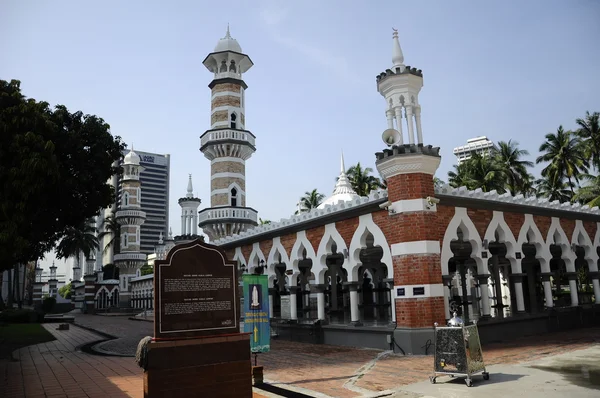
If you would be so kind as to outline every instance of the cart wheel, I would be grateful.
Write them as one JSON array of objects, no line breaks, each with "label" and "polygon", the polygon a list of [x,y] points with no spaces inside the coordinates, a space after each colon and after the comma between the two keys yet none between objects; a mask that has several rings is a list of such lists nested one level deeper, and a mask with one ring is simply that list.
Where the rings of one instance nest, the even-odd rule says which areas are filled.
[{"label": "cart wheel", "polygon": [[483,375],[483,379],[485,380],[489,380],[490,377],[488,372],[483,372],[482,375]]},{"label": "cart wheel", "polygon": [[432,376],[429,377],[431,383],[434,384],[436,384],[436,377]]},{"label": "cart wheel", "polygon": [[452,374],[452,375],[449,376],[452,378],[454,378],[456,376]]},{"label": "cart wheel", "polygon": [[465,381],[467,386],[470,387],[472,387],[473,384],[471,379],[466,379]]}]

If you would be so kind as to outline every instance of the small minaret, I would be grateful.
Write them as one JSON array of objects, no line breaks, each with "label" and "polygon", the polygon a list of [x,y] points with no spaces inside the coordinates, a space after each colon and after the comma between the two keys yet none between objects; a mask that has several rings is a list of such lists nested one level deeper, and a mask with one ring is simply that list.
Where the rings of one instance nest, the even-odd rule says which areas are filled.
[{"label": "small minaret", "polygon": [[[186,196],[177,200],[182,209],[181,218],[181,236],[193,235],[197,235],[198,221],[198,209],[201,203],[201,199],[194,197],[192,181],[192,176],[190,173],[189,177]],[[162,231],[161,233],[161,241],[162,239]]]},{"label": "small minaret", "polygon": [[[404,56],[399,41],[397,29],[393,29],[392,68],[386,70],[377,76],[377,85],[378,91],[386,100],[386,113],[388,129],[396,130],[397,134],[387,139],[388,144],[423,144],[421,121],[421,109],[418,96],[423,84],[423,75],[420,69],[404,65]],[[408,143],[404,139],[404,131],[407,131]]]},{"label": "small minaret", "polygon": [[141,191],[140,174],[143,169],[140,165],[140,157],[136,154],[133,149],[124,157],[123,165],[122,188],[122,192],[120,200],[119,209],[116,213],[116,218],[121,226],[120,249],[120,253],[114,256],[114,262],[115,266],[119,267],[120,281],[119,290],[119,307],[130,307],[130,301],[129,280],[136,276],[136,272],[146,263],[147,258],[146,254],[140,252],[140,229],[146,218],[146,213],[141,210]]},{"label": "small minaret", "polygon": [[57,267],[56,268],[55,263],[54,260],[51,267],[49,267],[50,273],[48,281],[49,287],[49,296],[52,297],[56,297],[57,293],[57,283],[58,281],[56,273]]},{"label": "small minaret", "polygon": [[201,150],[205,157],[211,161],[211,207],[203,210],[199,214],[199,225],[209,237],[211,241],[244,231],[249,227],[257,225],[257,211],[246,206],[245,163],[255,151],[255,136],[246,129],[245,110],[245,91],[248,87],[242,77],[253,65],[248,55],[244,54],[238,42],[231,37],[228,26],[225,37],[219,40],[213,52],[209,54],[203,62],[205,66],[213,75],[213,79],[209,85],[211,92],[211,128],[201,136]]}]

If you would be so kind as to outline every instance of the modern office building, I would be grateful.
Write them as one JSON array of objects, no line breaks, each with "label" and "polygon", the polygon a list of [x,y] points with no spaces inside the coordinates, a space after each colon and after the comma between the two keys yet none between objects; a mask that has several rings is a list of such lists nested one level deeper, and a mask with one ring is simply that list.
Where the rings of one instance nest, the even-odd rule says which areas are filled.
[{"label": "modern office building", "polygon": [[454,148],[453,152],[457,158],[459,164],[471,157],[473,153],[484,154],[490,154],[494,151],[498,150],[497,146],[490,140],[485,136],[480,136],[467,140],[467,145],[456,147]]},{"label": "modern office building", "polygon": [[[140,156],[140,163],[142,170],[140,174],[141,190],[141,210],[146,213],[146,219],[140,230],[141,240],[141,245],[140,252],[146,254],[154,253],[155,246],[157,245],[161,236],[167,236],[169,228],[169,195],[170,173],[170,154],[158,154],[140,151],[135,148],[135,152]],[[117,192],[118,199],[117,206],[120,207],[121,199],[121,180],[119,178]],[[125,150],[124,155],[128,154],[130,150]]]}]

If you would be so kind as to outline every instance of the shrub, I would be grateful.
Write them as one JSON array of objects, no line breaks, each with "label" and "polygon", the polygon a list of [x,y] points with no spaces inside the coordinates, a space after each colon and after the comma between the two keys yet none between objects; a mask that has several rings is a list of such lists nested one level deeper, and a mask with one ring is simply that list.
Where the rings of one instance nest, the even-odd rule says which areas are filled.
[{"label": "shrub", "polygon": [[8,309],[0,312],[0,322],[13,323],[34,323],[39,322],[43,319],[43,315],[29,309]]},{"label": "shrub", "polygon": [[53,297],[45,297],[42,303],[42,311],[45,313],[51,313],[56,303],[56,299]]}]

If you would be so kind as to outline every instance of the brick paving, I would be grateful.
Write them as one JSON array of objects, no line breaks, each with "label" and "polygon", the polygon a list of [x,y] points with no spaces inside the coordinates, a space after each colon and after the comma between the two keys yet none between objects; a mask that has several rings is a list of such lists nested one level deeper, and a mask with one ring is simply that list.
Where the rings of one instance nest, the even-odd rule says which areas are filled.
[{"label": "brick paving", "polygon": [[[56,341],[23,348],[13,353],[17,361],[0,363],[0,398],[19,397],[142,397],[142,370],[135,363],[133,358],[90,355],[77,350],[81,345],[99,340],[101,336],[89,331],[72,325],[69,331],[58,331],[55,324],[44,324],[46,328],[56,337]],[[259,355],[259,365],[265,366],[265,379],[283,388],[290,387],[314,391],[332,397],[359,397],[385,390],[397,390],[404,385],[426,380],[432,371],[432,356],[403,356],[377,350],[307,344],[272,340],[272,352]],[[600,328],[590,328],[523,339],[513,343],[487,345],[483,347],[486,365],[499,364],[516,364],[584,348],[600,343]],[[129,328],[143,336],[150,335],[143,328],[153,327],[151,323],[129,320],[119,317],[96,317],[87,320],[88,328],[92,323],[105,325],[103,332],[112,334],[127,333]],[[121,345],[136,340],[137,336],[121,340]]]}]

